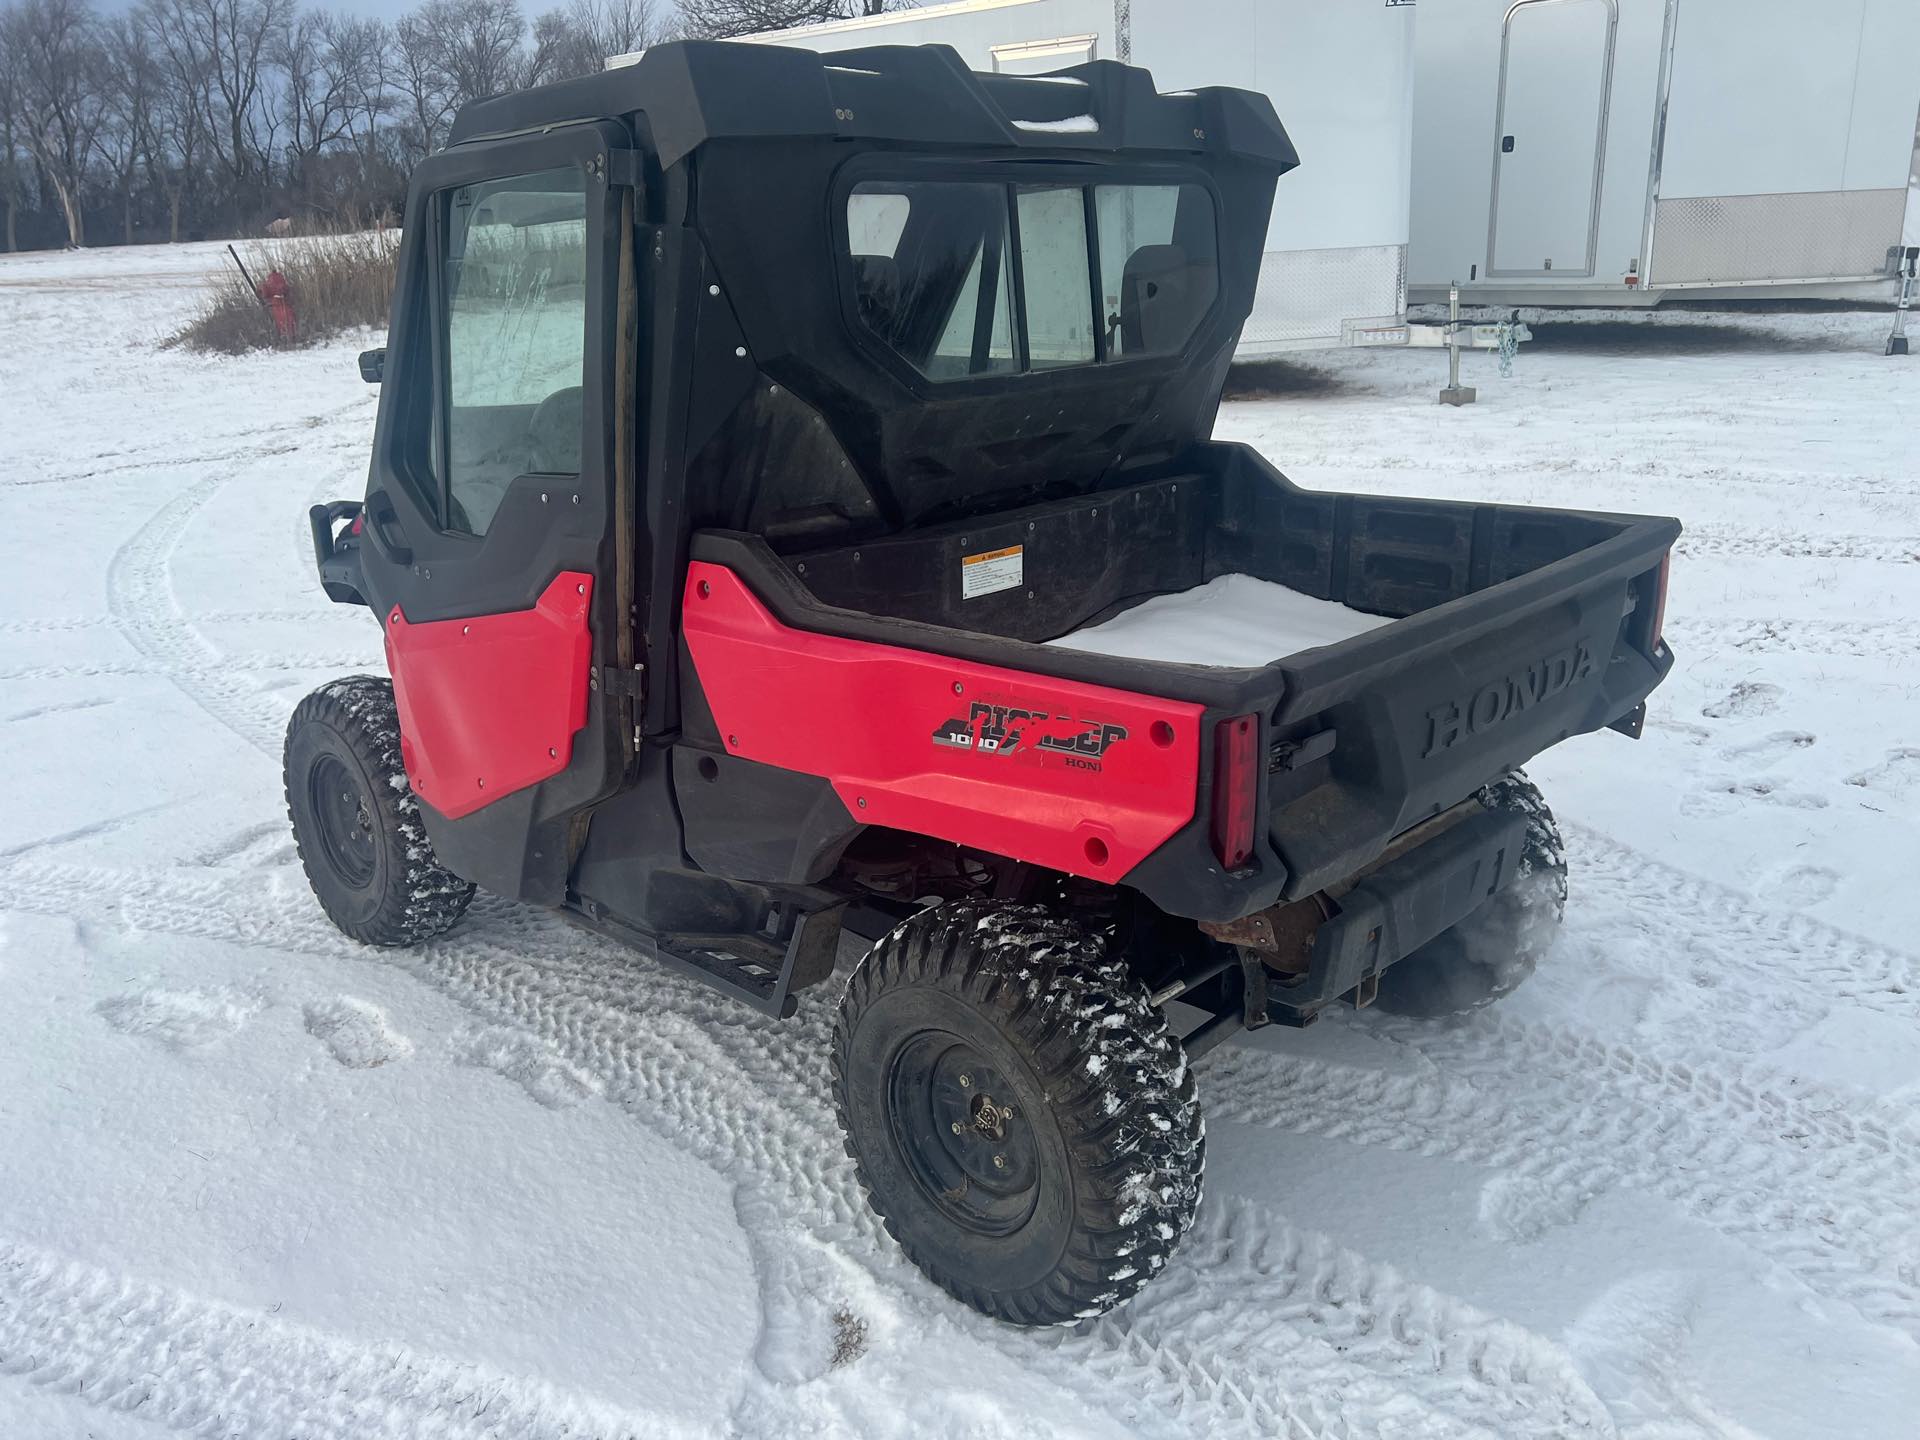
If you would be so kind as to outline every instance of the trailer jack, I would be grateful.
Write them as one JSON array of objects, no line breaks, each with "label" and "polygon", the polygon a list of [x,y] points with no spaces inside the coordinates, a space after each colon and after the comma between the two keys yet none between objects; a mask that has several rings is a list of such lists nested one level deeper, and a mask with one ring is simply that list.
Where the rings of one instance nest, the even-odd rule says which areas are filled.
[{"label": "trailer jack", "polygon": [[1917,274],[1920,270],[1920,246],[1895,247],[1889,254],[1899,279],[1899,292],[1894,314],[1893,327],[1886,344],[1885,354],[1889,357],[1909,355],[1909,338],[1906,333],[1906,317],[1912,306]]}]

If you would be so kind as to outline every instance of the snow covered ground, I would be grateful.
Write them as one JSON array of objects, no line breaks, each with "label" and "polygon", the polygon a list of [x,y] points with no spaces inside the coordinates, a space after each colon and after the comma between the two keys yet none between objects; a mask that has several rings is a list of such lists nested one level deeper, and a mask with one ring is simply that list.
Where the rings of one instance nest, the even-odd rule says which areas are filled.
[{"label": "snow covered ground", "polygon": [[378,635],[363,612],[326,605],[312,579],[304,506],[359,492],[375,405],[345,346],[234,361],[156,351],[218,246],[0,259],[0,817],[0,1437],[263,1437],[871,1435],[1898,1437],[1920,1430],[1920,888],[1920,362],[1882,359],[1880,316],[1542,326],[1509,382],[1475,358],[1476,408],[1434,406],[1445,366],[1431,353],[1320,357],[1283,375],[1285,395],[1225,407],[1219,433],[1254,442],[1307,485],[1675,513],[1687,522],[1667,625],[1680,662],[1639,745],[1608,734],[1569,742],[1534,767],[1573,837],[1570,924],[1545,970],[1490,1018],[1436,1027],[1348,1013],[1303,1034],[1265,1032],[1204,1062],[1212,1160],[1203,1219],[1168,1272],[1130,1307],[1078,1333],[1016,1333],[957,1309],[902,1260],[862,1207],[824,1095],[829,996],[813,991],[783,1027],[524,909],[483,901],[453,936],[408,956],[358,951],[326,926],[293,859],[280,798],[279,731],[295,699],[325,676],[379,666]]}]

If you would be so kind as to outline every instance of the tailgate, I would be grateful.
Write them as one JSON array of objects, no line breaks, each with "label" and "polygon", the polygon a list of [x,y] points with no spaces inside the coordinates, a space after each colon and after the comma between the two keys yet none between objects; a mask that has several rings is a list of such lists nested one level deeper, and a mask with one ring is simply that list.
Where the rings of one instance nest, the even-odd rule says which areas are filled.
[{"label": "tailgate", "polygon": [[1269,839],[1288,869],[1287,898],[1299,898],[1341,879],[1377,856],[1396,834],[1462,801],[1491,780],[1570,736],[1612,725],[1637,735],[1642,703],[1671,667],[1673,657],[1657,633],[1666,554],[1680,531],[1676,521],[1649,519],[1581,552],[1334,646],[1304,653],[1284,663],[1285,691],[1271,717],[1267,803]]}]

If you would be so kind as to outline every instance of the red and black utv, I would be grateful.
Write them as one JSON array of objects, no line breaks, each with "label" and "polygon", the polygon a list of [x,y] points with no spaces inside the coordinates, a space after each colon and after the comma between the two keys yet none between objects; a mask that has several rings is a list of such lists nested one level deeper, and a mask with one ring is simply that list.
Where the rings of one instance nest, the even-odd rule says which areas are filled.
[{"label": "red and black utv", "polygon": [[1012,1322],[1064,1322],[1122,1302],[1162,1267],[1195,1214],[1204,1150],[1190,1059],[1242,1028],[1307,1024],[1336,1001],[1434,1013],[1484,1004],[1527,974],[1566,897],[1553,817],[1515,767],[1559,740],[1607,726],[1637,736],[1647,696],[1671,666],[1660,623],[1674,520],[1301,491],[1253,451],[1207,438],[1256,278],[1276,181],[1297,159],[1266,98],[1226,88],[1158,95],[1146,71],[1102,61],[1041,78],[972,73],[944,46],[817,54],[746,44],[662,44],[631,67],[471,105],[412,181],[388,345],[361,363],[383,386],[366,500],[315,507],[314,546],[328,595],[375,612],[392,676],[330,683],[299,705],[287,733],[287,801],[312,887],[346,934],[381,946],[421,942],[455,924],[476,886],[553,909],[779,1017],[832,975],[843,935],[877,937],[840,995],[830,1085],[862,1183],[904,1251],[958,1298]]}]

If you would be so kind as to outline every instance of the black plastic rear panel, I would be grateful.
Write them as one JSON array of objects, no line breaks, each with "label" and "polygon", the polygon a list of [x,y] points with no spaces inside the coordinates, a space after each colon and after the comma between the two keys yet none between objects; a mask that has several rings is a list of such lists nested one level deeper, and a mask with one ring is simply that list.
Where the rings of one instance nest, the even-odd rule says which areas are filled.
[{"label": "black plastic rear panel", "polygon": [[[1164,910],[1198,919],[1226,919],[1322,889],[1374,860],[1394,837],[1565,738],[1624,721],[1667,673],[1673,657],[1650,633],[1660,566],[1681,529],[1673,519],[1302,491],[1245,446],[1196,446],[1162,479],[848,547],[779,556],[755,537],[709,531],[694,535],[693,557],[734,567],[785,624],[1205,704],[1210,722],[1244,713],[1259,716],[1268,769],[1256,855],[1244,870],[1223,874],[1208,839],[1211,745],[1203,745],[1195,820],[1126,878]],[[1036,644],[1139,602],[1226,573],[1248,573],[1400,621],[1349,640],[1281,658],[1259,669],[1230,669],[1108,657]],[[959,594],[960,556],[1014,542],[1027,547],[1027,586],[969,602]]]}]

